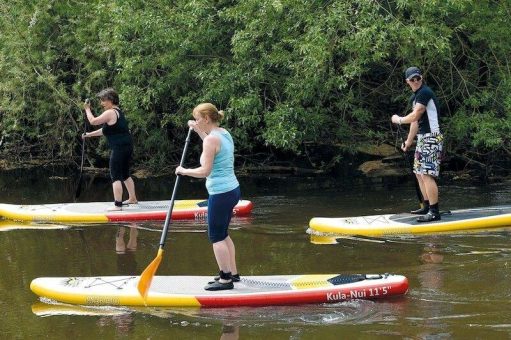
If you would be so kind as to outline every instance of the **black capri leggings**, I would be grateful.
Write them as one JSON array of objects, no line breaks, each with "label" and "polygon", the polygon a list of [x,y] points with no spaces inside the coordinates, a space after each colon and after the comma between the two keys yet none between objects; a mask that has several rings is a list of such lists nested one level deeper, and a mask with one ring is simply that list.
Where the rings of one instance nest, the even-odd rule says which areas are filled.
[{"label": "black capri leggings", "polygon": [[133,145],[127,145],[125,146],[120,146],[112,148],[109,164],[110,170],[110,174],[112,182],[119,181],[124,181],[130,177],[130,165],[132,157],[133,151]]},{"label": "black capri leggings", "polygon": [[228,192],[219,194],[209,195],[208,202],[208,213],[207,217],[208,225],[208,236],[211,243],[215,243],[224,240],[228,235],[228,227],[230,223],[233,212],[233,208],[238,204],[241,194],[239,186],[238,187]]}]

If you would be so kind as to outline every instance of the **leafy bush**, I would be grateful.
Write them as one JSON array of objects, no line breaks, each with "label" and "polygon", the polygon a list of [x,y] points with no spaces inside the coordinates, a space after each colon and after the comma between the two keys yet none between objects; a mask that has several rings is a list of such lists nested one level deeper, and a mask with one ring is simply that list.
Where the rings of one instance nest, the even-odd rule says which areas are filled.
[{"label": "leafy bush", "polygon": [[[0,85],[0,129],[3,157],[59,159],[77,159],[79,152],[79,139],[83,121],[82,100],[111,85],[118,90],[136,141],[136,156],[139,163],[158,168],[177,162],[191,110],[199,102],[208,101],[227,111],[225,125],[234,135],[238,152],[278,149],[300,155],[306,144],[354,145],[369,140],[393,142],[389,121],[391,114],[405,112],[410,92],[403,80],[403,71],[407,66],[418,65],[424,70],[427,83],[434,89],[442,104],[442,127],[446,135],[448,151],[483,159],[509,154],[511,83],[509,68],[511,30],[507,22],[510,10],[508,3],[470,0],[392,1],[357,0],[327,1],[270,0],[219,1],[159,0],[93,1],[14,0],[0,3],[0,71],[3,76]],[[104,143],[97,143],[99,149],[104,149]]]}]

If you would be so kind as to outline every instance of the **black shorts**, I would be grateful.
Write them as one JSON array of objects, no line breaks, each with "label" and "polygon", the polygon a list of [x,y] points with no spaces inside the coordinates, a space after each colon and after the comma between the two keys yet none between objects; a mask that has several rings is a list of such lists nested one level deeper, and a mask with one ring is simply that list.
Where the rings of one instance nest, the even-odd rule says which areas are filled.
[{"label": "black shorts", "polygon": [[230,223],[233,212],[233,208],[238,204],[241,194],[239,186],[238,187],[228,192],[219,194],[210,195],[208,199],[208,213],[207,217],[208,225],[208,236],[211,243],[222,241],[228,236],[228,227]]},{"label": "black shorts", "polygon": [[124,181],[130,177],[130,165],[132,157],[133,151],[133,145],[127,145],[125,146],[117,146],[112,148],[111,152],[109,165],[110,169],[110,174],[112,182],[119,181]]}]

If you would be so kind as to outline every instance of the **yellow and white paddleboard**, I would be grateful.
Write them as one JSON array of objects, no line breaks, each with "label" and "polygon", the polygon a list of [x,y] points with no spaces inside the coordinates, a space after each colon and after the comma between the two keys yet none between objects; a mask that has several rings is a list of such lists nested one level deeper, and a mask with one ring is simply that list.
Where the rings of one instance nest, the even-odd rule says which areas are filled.
[{"label": "yellow and white paddleboard", "polygon": [[240,282],[234,282],[234,289],[218,291],[207,291],[203,289],[212,278],[207,276],[154,276],[145,302],[136,288],[140,277],[132,276],[81,277],[37,278],[32,281],[30,287],[33,292],[43,298],[70,304],[93,306],[137,306],[160,307],[215,307],[289,305],[315,303],[332,303],[352,299],[376,299],[405,294],[408,289],[408,279],[402,275],[380,274],[328,274],[326,275],[288,275],[266,276],[242,276]]},{"label": "yellow and white paddleboard", "polygon": [[440,221],[426,222],[417,222],[417,215],[407,214],[395,214],[352,217],[329,218],[323,217],[315,217],[310,220],[308,232],[312,234],[328,234],[351,235],[371,236],[375,237],[387,235],[425,234],[430,233],[451,232],[464,231],[478,229],[490,229],[511,226],[511,206],[497,206],[495,207],[489,207],[470,209],[456,210],[442,214]]}]

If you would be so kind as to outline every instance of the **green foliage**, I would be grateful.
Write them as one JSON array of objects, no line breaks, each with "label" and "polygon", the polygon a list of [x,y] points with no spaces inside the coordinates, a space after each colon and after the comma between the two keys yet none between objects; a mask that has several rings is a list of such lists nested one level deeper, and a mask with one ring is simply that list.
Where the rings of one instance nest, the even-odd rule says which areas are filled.
[{"label": "green foliage", "polygon": [[[511,85],[510,68],[511,30],[507,23],[511,9],[508,2],[465,0],[403,1],[346,0],[340,1],[256,0],[233,1],[93,0],[89,1],[13,0],[0,3],[0,74],[0,135],[4,157],[8,154],[22,158],[76,159],[79,153],[79,140],[83,121],[82,100],[111,85],[118,90],[135,139],[137,162],[157,168],[176,163],[193,107],[203,101],[213,102],[226,112],[225,126],[233,132],[238,152],[275,148],[301,155],[306,144],[337,144],[350,145],[375,139],[393,141],[388,128],[391,114],[405,112],[410,91],[403,82],[403,70],[410,65],[422,66],[428,84],[434,89],[442,103],[442,126],[447,138],[447,147],[452,152],[480,154],[508,154],[511,119]],[[107,155],[104,143],[96,143],[99,155]]]}]

